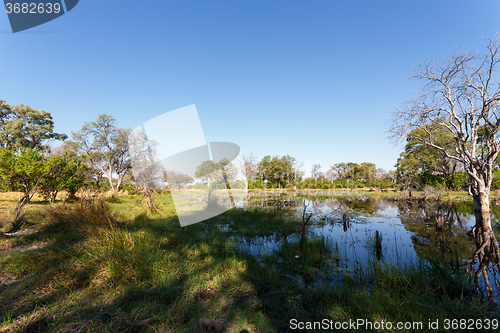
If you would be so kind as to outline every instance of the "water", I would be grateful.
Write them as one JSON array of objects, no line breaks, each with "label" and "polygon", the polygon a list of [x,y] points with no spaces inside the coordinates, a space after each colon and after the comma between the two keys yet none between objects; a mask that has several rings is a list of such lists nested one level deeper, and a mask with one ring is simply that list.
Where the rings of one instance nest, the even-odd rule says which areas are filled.
[{"label": "water", "polygon": [[[270,194],[262,192],[247,199],[247,206],[260,206],[266,208],[277,208],[283,211],[289,211],[300,220],[304,212],[304,203],[306,216],[312,213],[311,223],[308,227],[308,234],[325,237],[338,248],[343,267],[351,269],[368,264],[369,260],[401,264],[415,262],[420,259],[453,264],[458,259],[462,264],[470,260],[477,247],[466,234],[475,224],[472,202],[446,203],[410,203],[371,197],[350,197],[339,199],[330,194],[320,196],[280,194]],[[249,239],[235,239],[241,249],[249,251],[258,257],[276,250],[283,238],[271,237],[257,237]],[[498,238],[500,230],[498,207],[493,204],[492,221],[493,229]],[[344,224],[344,216],[347,216],[348,224]]]}]

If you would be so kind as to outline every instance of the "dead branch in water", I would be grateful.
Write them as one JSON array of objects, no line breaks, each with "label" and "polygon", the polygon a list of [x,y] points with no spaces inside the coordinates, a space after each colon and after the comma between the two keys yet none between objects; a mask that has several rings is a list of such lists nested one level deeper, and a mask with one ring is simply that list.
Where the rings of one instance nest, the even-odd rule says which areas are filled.
[{"label": "dead branch in water", "polygon": [[310,213],[306,218],[306,210],[309,205],[310,204],[306,204],[305,200],[303,200],[303,205],[304,205],[302,217],[302,232],[301,236],[300,249],[302,253],[305,241],[305,239],[306,227],[310,220],[313,214],[314,213]]}]

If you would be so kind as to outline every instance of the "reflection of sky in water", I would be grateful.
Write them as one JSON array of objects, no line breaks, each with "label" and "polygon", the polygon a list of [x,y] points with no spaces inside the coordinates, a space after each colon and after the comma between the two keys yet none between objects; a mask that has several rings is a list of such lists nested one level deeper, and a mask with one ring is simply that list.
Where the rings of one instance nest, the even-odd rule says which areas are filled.
[{"label": "reflection of sky in water", "polygon": [[406,231],[403,225],[398,218],[387,218],[373,217],[360,220],[350,218],[350,228],[344,232],[342,223],[329,224],[312,228],[311,231],[317,235],[323,235],[338,245],[341,257],[351,263],[359,262],[366,265],[368,258],[374,259],[373,252],[373,247],[376,231],[378,231],[382,238],[382,252],[384,260],[388,260],[392,262],[414,260],[418,258],[413,248],[411,237],[413,233]]},{"label": "reflection of sky in water", "polygon": [[[381,261],[396,263],[407,263],[414,262],[419,259],[416,246],[420,246],[420,253],[424,249],[440,252],[435,239],[427,239],[426,235],[436,236],[435,211],[413,206],[405,208],[397,202],[390,202],[385,200],[365,201],[361,200],[341,201],[334,199],[323,200],[305,201],[308,206],[306,212],[313,213],[312,223],[308,227],[308,233],[320,236],[325,236],[333,246],[338,245],[339,253],[342,260],[342,265],[352,268],[357,267],[356,263],[363,265],[367,264],[369,259],[376,259],[375,248],[375,235],[377,230],[382,237],[382,256]],[[268,237],[258,237],[248,240],[234,239],[239,247],[259,257],[264,253],[270,253],[277,248],[279,242],[284,238]],[[446,223],[448,241],[453,241],[452,237],[465,237],[465,233],[470,230],[475,223],[475,216],[467,213],[459,213],[451,216],[451,221]],[[342,220],[343,213],[349,216],[350,227],[345,231]],[[299,205],[296,211],[296,215],[299,221],[302,217],[303,206]],[[460,259],[468,260],[473,254],[466,251],[466,256]],[[476,249],[470,242],[471,250]],[[489,273],[491,282],[493,277]]]},{"label": "reflection of sky in water", "polygon": [[[374,258],[372,249],[366,244],[374,241],[376,229],[382,237],[382,251],[385,260],[400,261],[415,260],[417,256],[413,248],[411,237],[413,233],[406,230],[399,217],[397,205],[387,205],[377,212],[377,216],[354,216],[350,214],[350,228],[344,233],[340,215],[327,204],[330,200],[322,200],[319,206],[317,200],[314,209],[310,203],[306,213],[315,213],[314,220],[328,219],[329,223],[320,224],[316,223],[308,226],[308,234],[323,235],[331,242],[338,245],[342,257],[348,259],[348,263],[352,264],[358,261],[364,265],[368,258]],[[250,239],[234,239],[240,248],[258,256],[264,252],[269,253],[278,248],[276,243],[284,239],[273,237],[258,237]],[[302,208],[298,208],[298,215],[302,215]]]},{"label": "reflection of sky in water", "polygon": [[258,237],[250,239],[244,239],[237,237],[231,237],[235,243],[237,247],[246,252],[248,252],[254,255],[260,260],[262,254],[269,254],[273,251],[277,249],[279,241],[276,237]]}]

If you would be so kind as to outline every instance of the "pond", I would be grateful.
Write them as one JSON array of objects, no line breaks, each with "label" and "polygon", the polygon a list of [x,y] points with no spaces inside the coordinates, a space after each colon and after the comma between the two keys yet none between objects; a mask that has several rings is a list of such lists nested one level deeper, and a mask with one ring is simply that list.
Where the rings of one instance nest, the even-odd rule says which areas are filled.
[{"label": "pond", "polygon": [[[287,211],[298,219],[312,214],[307,230],[307,236],[324,236],[329,243],[334,245],[341,259],[339,266],[352,270],[365,266],[374,261],[396,264],[414,263],[421,259],[443,264],[463,265],[470,261],[477,246],[468,234],[476,222],[472,202],[439,202],[435,200],[411,202],[397,198],[387,199],[374,196],[340,196],[330,193],[312,196],[305,193],[271,193],[262,192],[251,194],[244,207],[274,208],[281,211]],[[270,236],[247,239],[238,239],[239,247],[261,258],[278,250],[283,238]],[[500,235],[499,211],[497,203],[493,202],[491,218],[494,234]],[[496,277],[489,275],[498,300],[498,289],[493,285]],[[296,234],[287,237],[297,237]]]}]

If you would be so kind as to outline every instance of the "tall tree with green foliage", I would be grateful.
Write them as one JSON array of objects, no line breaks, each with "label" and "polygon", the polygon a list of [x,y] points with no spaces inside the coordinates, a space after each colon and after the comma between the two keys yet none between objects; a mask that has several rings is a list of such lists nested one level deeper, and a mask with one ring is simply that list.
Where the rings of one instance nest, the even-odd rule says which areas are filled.
[{"label": "tall tree with green foliage", "polygon": [[[67,144],[71,146],[80,153],[85,155],[91,166],[99,170],[109,181],[110,186],[112,190],[119,190],[124,176],[131,168],[131,163],[129,153],[129,147],[128,138],[131,131],[130,129],[117,128],[116,119],[109,115],[101,114],[96,121],[86,123],[79,132],[72,132],[73,141]],[[117,182],[116,187],[113,181],[113,174],[117,174]]]},{"label": "tall tree with green foliage", "polygon": [[[422,134],[423,128],[413,129],[412,135],[408,137],[404,152],[401,153],[396,165],[399,182],[403,183],[412,177],[414,181],[414,186],[422,186],[427,184],[434,186],[443,186],[447,188],[456,190],[461,188],[464,182],[464,173],[459,162],[446,156],[445,152],[433,148],[412,137]],[[453,138],[445,131],[435,128],[434,133],[436,142],[441,146],[445,148],[447,153],[452,153],[453,149]]]},{"label": "tall tree with green foliage", "polygon": [[374,180],[376,176],[377,169],[375,164],[373,163],[368,162],[364,162],[359,165],[359,171],[363,180],[370,182]]},{"label": "tall tree with green foliage", "polygon": [[331,166],[330,168],[335,174],[337,179],[343,180],[347,180],[348,176],[348,173],[347,164],[343,162],[339,163],[337,163]]},{"label": "tall tree with green foliage", "polygon": [[8,105],[4,100],[0,100],[0,146],[4,148],[43,148],[46,143],[51,140],[65,140],[68,136],[64,134],[53,133],[54,125],[51,114],[45,110],[39,111],[23,104],[12,106]]},{"label": "tall tree with green foliage", "polygon": [[277,183],[278,187],[281,188],[281,184],[285,181],[289,181],[293,180],[297,177],[294,173],[296,169],[294,164],[296,159],[287,155],[281,157],[277,156],[272,157],[267,155],[259,162],[258,167],[258,174],[262,181],[269,181],[273,183]]}]

